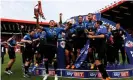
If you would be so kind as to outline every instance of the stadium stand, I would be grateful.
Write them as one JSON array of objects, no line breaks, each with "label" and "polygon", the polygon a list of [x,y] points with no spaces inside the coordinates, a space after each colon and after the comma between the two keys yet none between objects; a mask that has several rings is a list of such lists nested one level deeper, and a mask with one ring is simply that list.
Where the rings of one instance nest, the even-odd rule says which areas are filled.
[{"label": "stadium stand", "polygon": [[[12,34],[17,34],[17,39],[19,42],[21,38],[23,33],[27,33],[27,31],[35,28],[36,26],[36,22],[34,21],[18,20],[14,19],[9,19],[1,18],[1,40],[4,41],[8,39]],[[39,24],[42,26],[46,26],[47,27],[48,26],[48,22],[40,22]]]},{"label": "stadium stand", "polygon": [[[133,1],[119,0],[121,1],[115,2],[109,6],[107,6],[104,8],[98,11],[99,12],[101,13],[101,17],[103,21],[104,19],[107,23],[108,22],[107,20],[112,21],[116,23],[117,23],[117,22],[121,24],[125,31],[126,30],[133,38],[133,24],[131,20],[133,19]],[[17,34],[18,36],[18,40],[19,42],[23,34],[21,30],[23,30],[24,34],[25,33],[29,30],[34,29],[36,25],[36,22],[32,21],[19,20],[9,19],[2,18],[1,21],[1,41],[5,41],[6,40],[13,34]],[[84,75],[80,76],[70,76],[66,75],[65,70],[59,70],[63,73],[65,74],[60,74],[62,77],[62,75],[66,77],[73,77],[86,78],[89,76],[85,77],[87,76],[84,77]],[[46,26],[46,27],[48,26],[48,22],[40,22],[41,27],[42,26]],[[77,71],[74,72],[74,70],[69,72],[72,73],[72,72],[76,74]],[[83,74],[85,73],[81,73],[84,71],[80,72],[78,72]],[[42,73],[37,74],[40,75],[42,75]],[[127,77],[129,76],[125,76],[123,77]],[[95,79],[94,77],[91,78]],[[24,26],[24,28],[21,27]],[[117,78],[116,76],[115,78]]]}]

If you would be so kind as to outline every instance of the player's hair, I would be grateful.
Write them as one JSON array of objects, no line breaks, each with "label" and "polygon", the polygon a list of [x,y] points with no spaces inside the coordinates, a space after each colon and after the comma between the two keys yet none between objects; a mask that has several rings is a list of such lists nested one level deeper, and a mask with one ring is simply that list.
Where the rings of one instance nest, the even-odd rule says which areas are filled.
[{"label": "player's hair", "polygon": [[93,15],[93,13],[88,13],[88,15]]},{"label": "player's hair", "polygon": [[54,23],[55,21],[54,20],[50,20],[49,23],[53,21]]},{"label": "player's hair", "polygon": [[69,26],[72,26],[72,23],[69,22],[65,23]]},{"label": "player's hair", "polygon": [[35,28],[38,29],[42,29],[39,27]]},{"label": "player's hair", "polygon": [[105,25],[108,29],[110,26],[109,24],[104,24],[104,27]]},{"label": "player's hair", "polygon": [[119,22],[115,23],[120,25],[120,23]]},{"label": "player's hair", "polygon": [[80,17],[84,18],[83,17],[82,15],[79,15],[78,18]]},{"label": "player's hair", "polygon": [[103,23],[102,21],[98,20],[95,22],[100,25],[104,24]]},{"label": "player's hair", "polygon": [[29,30],[28,29],[28,33],[30,33],[35,30],[33,29]]}]

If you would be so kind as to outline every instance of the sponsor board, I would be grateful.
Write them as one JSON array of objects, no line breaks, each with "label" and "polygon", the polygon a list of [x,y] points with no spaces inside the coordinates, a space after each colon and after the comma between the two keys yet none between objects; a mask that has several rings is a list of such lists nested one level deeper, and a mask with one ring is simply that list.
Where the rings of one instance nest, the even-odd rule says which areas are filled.
[{"label": "sponsor board", "polygon": [[[79,71],[81,70],[77,71],[65,70],[58,70],[57,72],[58,76],[64,77],[68,77],[81,78],[102,78],[102,76],[100,72],[94,71],[86,71],[88,70],[84,71]],[[133,69],[125,71],[108,71],[109,76],[112,78],[124,78],[128,77],[133,76]],[[45,74],[45,70],[43,69],[38,69],[34,71],[34,74],[37,75],[41,75],[41,76]],[[49,70],[49,74],[50,76],[54,76],[55,75],[55,71],[53,70]]]},{"label": "sponsor board", "polygon": [[84,72],[71,71],[66,71],[65,74],[65,76],[72,77],[77,77],[84,78]]},{"label": "sponsor board", "polygon": [[102,76],[100,72],[99,71],[97,77],[100,78],[102,78]]},{"label": "sponsor board", "polygon": [[111,76],[116,77],[129,77],[129,71],[123,71],[121,72],[112,72],[113,75]]},{"label": "sponsor board", "polygon": [[129,72],[127,71],[123,72],[121,72],[121,77],[129,77]]},{"label": "sponsor board", "polygon": [[55,71],[53,70],[49,70],[49,74],[50,76],[54,76],[55,75]]},{"label": "sponsor board", "polygon": [[38,75],[40,75],[39,71],[42,71],[40,70],[35,70],[35,74]]},{"label": "sponsor board", "polygon": [[87,76],[92,77],[96,78],[97,76],[97,72],[89,72],[89,75]]},{"label": "sponsor board", "polygon": [[[37,69],[33,72],[31,72],[35,75],[42,75],[42,76],[46,74],[46,71],[43,69]],[[54,76],[55,75],[55,71],[53,70],[49,70],[49,74],[50,76]],[[59,75],[60,77],[60,72],[62,72],[57,70],[58,77]],[[31,71],[31,69],[28,70]]]},{"label": "sponsor board", "polygon": [[100,72],[89,72],[88,75],[89,77],[94,78],[101,78],[102,76]]}]

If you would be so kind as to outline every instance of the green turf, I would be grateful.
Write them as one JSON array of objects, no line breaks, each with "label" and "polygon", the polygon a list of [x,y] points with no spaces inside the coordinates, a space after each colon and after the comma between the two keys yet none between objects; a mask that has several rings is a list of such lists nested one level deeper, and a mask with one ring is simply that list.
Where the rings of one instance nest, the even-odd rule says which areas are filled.
[{"label": "green turf", "polygon": [[[10,76],[3,73],[6,67],[9,60],[9,58],[7,54],[6,53],[4,60],[5,58],[4,64],[1,65],[1,78],[2,76],[1,80],[43,80],[43,77],[37,76],[33,76],[30,78],[23,78],[23,73],[21,68],[23,67],[21,67],[22,63],[21,54],[18,54],[17,52],[16,57],[16,61],[12,68],[12,71],[15,72],[11,75]],[[83,80],[81,79],[72,79],[64,78],[60,78],[60,80]],[[129,78],[131,79],[120,79],[123,80],[133,80],[133,78]],[[53,80],[55,79],[51,77],[49,78],[47,79],[49,80]]]}]

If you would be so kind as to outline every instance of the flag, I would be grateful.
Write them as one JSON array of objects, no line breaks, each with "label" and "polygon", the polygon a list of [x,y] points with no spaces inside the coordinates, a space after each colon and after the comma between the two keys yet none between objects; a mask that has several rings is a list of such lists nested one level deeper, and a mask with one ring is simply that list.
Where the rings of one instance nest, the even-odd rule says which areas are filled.
[{"label": "flag", "polygon": [[80,67],[86,59],[88,53],[89,45],[89,40],[88,40],[85,46],[81,49],[80,54],[76,60],[74,65],[76,68],[80,68]]},{"label": "flag", "polygon": [[34,8],[34,12],[35,18],[39,18],[39,16],[44,19],[45,19],[44,15],[42,11],[42,8],[41,1],[38,1],[38,3]]}]

